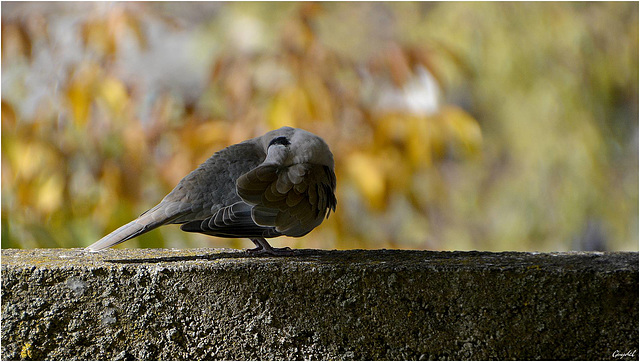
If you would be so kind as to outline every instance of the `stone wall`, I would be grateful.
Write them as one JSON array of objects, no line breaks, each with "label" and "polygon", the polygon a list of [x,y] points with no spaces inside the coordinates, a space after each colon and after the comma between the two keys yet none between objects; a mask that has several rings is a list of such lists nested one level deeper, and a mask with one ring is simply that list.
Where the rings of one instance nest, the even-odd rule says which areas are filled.
[{"label": "stone wall", "polygon": [[6,250],[2,250],[2,359],[92,359],[197,360],[201,359],[264,360],[278,359],[373,360],[498,359],[638,359],[638,253],[512,253],[403,251],[398,250],[344,251],[298,250],[292,257],[250,257],[239,251],[224,249],[159,250],[109,250],[91,255],[77,249]]}]

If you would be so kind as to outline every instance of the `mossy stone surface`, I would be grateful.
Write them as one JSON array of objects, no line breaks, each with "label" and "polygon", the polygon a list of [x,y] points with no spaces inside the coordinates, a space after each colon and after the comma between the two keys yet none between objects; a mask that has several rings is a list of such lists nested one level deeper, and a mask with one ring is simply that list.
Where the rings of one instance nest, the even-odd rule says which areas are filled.
[{"label": "mossy stone surface", "polygon": [[90,254],[78,249],[46,249],[24,250],[6,249],[2,251],[2,359],[147,360],[270,360],[274,359],[373,360],[508,359],[611,359],[614,352],[638,351],[638,253],[514,253],[405,251],[399,250],[361,250],[339,251],[299,250],[291,257],[256,257],[230,249],[122,249]]}]

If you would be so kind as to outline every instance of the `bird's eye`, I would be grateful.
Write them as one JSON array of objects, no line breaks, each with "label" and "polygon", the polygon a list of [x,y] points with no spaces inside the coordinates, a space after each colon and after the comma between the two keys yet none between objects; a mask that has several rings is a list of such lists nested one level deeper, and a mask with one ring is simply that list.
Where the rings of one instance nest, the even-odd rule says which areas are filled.
[{"label": "bird's eye", "polygon": [[290,142],[286,137],[282,136],[281,137],[277,137],[271,140],[269,146],[280,144],[285,146],[290,145]]}]

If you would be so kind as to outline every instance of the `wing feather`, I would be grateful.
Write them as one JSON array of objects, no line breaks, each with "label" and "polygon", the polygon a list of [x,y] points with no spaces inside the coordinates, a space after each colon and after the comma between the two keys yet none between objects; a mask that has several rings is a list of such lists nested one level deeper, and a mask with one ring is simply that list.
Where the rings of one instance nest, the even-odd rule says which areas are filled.
[{"label": "wing feather", "polygon": [[308,164],[297,164],[287,167],[277,167],[272,164],[259,166],[238,178],[237,184],[237,193],[245,202],[253,207],[252,216],[257,224],[265,226],[271,226],[284,235],[293,236],[300,236],[304,235],[320,224],[330,211],[335,209],[336,201],[334,192],[336,184],[335,175],[328,166]]},{"label": "wing feather", "polygon": [[201,220],[194,220],[186,223],[181,226],[182,231],[200,233],[214,236],[229,237],[274,237],[283,235],[276,231],[274,227],[263,226],[256,223],[252,215],[253,211],[251,206],[242,201],[240,201],[229,206],[221,208],[211,217]]}]

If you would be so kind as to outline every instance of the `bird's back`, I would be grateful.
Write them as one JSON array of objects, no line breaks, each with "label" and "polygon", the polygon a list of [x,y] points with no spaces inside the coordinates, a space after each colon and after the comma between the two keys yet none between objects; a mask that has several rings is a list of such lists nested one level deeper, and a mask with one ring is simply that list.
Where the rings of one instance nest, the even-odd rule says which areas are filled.
[{"label": "bird's back", "polygon": [[161,203],[170,202],[176,202],[190,204],[193,212],[173,221],[173,223],[181,223],[197,219],[203,219],[212,215],[219,209],[230,205],[241,200],[236,191],[236,182],[239,177],[258,166],[266,156],[263,150],[250,140],[226,148],[217,152],[179,182],[177,186],[163,199]]}]

